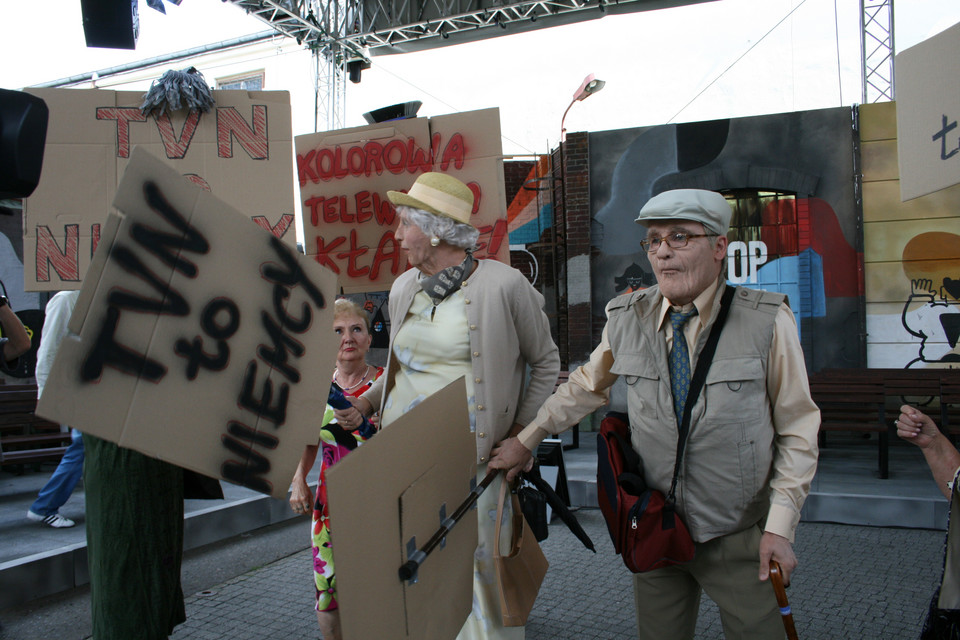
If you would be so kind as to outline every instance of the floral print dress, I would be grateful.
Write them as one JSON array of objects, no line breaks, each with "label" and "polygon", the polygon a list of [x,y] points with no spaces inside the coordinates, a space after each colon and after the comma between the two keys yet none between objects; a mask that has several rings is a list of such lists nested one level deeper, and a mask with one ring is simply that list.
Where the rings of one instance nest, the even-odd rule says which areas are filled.
[{"label": "floral print dress", "polygon": [[[311,538],[316,595],[316,611],[331,611],[339,608],[336,597],[337,585],[334,564],[325,476],[326,471],[367,439],[358,432],[349,432],[337,426],[332,407],[327,404],[320,433],[321,462],[319,479],[312,516],[312,533]],[[382,375],[383,367],[377,367],[374,376],[365,384],[344,395],[359,396],[371,386],[372,382]]]}]

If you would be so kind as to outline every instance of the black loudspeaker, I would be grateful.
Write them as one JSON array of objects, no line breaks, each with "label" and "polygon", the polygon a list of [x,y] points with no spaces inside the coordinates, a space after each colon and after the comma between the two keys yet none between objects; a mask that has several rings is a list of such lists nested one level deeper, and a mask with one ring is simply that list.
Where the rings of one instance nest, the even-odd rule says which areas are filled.
[{"label": "black loudspeaker", "polygon": [[403,103],[396,104],[367,112],[362,115],[368,124],[372,124],[415,117],[417,112],[422,105],[422,101],[411,101]]},{"label": "black loudspeaker", "polygon": [[0,89],[0,199],[9,198],[26,198],[34,191],[40,179],[49,114],[48,106],[41,98],[24,92]]},{"label": "black loudspeaker", "polygon": [[135,49],[139,31],[138,0],[81,0],[83,27],[87,47],[122,49]]}]

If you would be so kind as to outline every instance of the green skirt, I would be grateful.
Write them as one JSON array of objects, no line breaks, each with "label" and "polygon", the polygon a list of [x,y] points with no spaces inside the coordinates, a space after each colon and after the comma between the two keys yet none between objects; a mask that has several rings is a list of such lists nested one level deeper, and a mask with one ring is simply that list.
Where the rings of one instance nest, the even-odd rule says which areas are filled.
[{"label": "green skirt", "polygon": [[84,475],[88,560],[94,640],[158,640],[167,638],[186,618],[180,576],[183,541],[183,472],[181,468],[92,436],[84,435],[85,460]]}]

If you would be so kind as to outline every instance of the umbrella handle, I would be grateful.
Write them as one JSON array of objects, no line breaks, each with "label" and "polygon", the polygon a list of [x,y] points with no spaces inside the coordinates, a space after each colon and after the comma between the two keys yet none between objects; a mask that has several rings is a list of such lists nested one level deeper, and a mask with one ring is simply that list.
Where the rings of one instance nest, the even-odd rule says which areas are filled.
[{"label": "umbrella handle", "polygon": [[782,571],[779,563],[775,560],[771,560],[769,573],[771,581],[782,618],[788,640],[798,640],[790,606],[787,598],[782,576]]},{"label": "umbrella handle", "polygon": [[411,580],[416,574],[419,566],[441,541],[474,505],[480,496],[501,471],[496,469],[490,469],[484,478],[471,492],[448,519],[442,523],[440,527],[422,548],[414,552],[407,561],[398,569],[398,574],[401,581]]}]

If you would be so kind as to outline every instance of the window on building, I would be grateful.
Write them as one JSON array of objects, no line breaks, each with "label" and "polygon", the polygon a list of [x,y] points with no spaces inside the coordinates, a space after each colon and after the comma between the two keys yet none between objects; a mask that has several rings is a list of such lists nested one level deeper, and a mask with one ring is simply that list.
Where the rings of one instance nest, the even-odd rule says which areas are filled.
[{"label": "window on building", "polygon": [[791,193],[753,189],[742,189],[724,192],[733,209],[733,215],[728,236],[731,242],[740,241],[747,243],[754,241],[764,241],[769,258],[785,255],[796,255],[798,250],[798,220],[795,194]]},{"label": "window on building", "polygon": [[257,91],[263,90],[265,73],[263,69],[255,72],[250,72],[222,78],[216,79],[216,88],[220,90],[234,90]]}]

